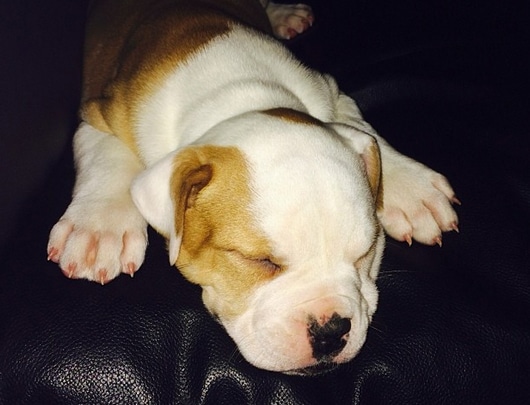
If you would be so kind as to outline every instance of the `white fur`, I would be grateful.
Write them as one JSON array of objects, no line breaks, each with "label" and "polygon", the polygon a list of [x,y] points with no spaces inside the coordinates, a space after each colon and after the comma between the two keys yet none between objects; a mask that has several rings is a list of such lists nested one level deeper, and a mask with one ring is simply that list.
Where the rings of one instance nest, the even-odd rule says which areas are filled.
[{"label": "white fur", "polygon": [[172,175],[174,159],[176,152],[168,154],[162,159],[154,164],[149,169],[138,175],[131,185],[131,195],[136,206],[150,225],[167,238],[169,242],[168,251],[170,265],[175,265],[180,247],[182,236],[176,234],[173,218],[175,217],[175,212],[173,202],[170,196],[170,184],[169,179]]},{"label": "white fur", "polygon": [[[303,66],[280,44],[245,28],[235,26],[228,36],[214,40],[208,45],[208,52],[202,52],[193,56],[190,61],[169,75],[165,85],[150,98],[141,108],[137,125],[139,148],[143,158],[149,166],[160,159],[169,151],[193,143],[219,122],[246,112],[265,110],[280,106],[305,112],[325,122],[333,118],[333,105],[338,93],[335,82],[330,78],[311,71]],[[158,141],[153,145],[153,133]],[[223,61],[221,73],[219,60]],[[267,55],[276,55],[272,59]]]},{"label": "white fur", "polygon": [[[168,75],[164,85],[141,105],[134,129],[142,163],[114,137],[82,124],[77,132],[75,149],[78,177],[72,203],[51,233],[48,251],[50,259],[57,261],[68,275],[105,282],[123,272],[130,272],[130,263],[137,269],[142,263],[146,242],[144,218],[169,239],[170,263],[177,262],[181,237],[174,229],[175,208],[170,197],[169,185],[175,155],[183,147],[202,144],[235,146],[243,153],[250,169],[252,197],[249,208],[258,227],[287,268],[281,275],[249,292],[244,311],[238,316],[217,315],[249,361],[262,368],[291,373],[301,372],[319,363],[313,356],[307,330],[308,317],[328,320],[334,313],[351,320],[352,329],[345,337],[346,347],[331,360],[337,364],[351,359],[363,345],[369,323],[377,305],[376,279],[384,245],[382,231],[376,219],[376,207],[362,156],[376,138],[383,159],[384,209],[378,214],[387,232],[399,240],[437,243],[442,231],[456,229],[457,218],[449,203],[454,193],[443,177],[391,148],[363,119],[353,100],[339,92],[333,79],[303,67],[277,42],[249,29],[235,26],[228,35],[215,39]],[[327,125],[303,124],[269,115],[262,111],[279,107],[292,109],[311,115]],[[224,299],[213,286],[203,286],[205,305],[211,309]],[[99,240],[96,262],[85,266],[89,240]],[[132,188],[134,206],[128,190],[135,176]],[[373,252],[368,259],[363,259],[368,251]],[[130,242],[123,234],[133,235]]]},{"label": "white fur", "polygon": [[95,129],[83,122],[74,136],[74,154],[76,158],[77,176],[72,201],[65,213],[51,231],[48,246],[49,259],[58,262],[62,270],[70,277],[83,278],[104,283],[114,278],[122,272],[133,274],[143,263],[145,249],[147,244],[146,223],[132,201],[129,190],[132,179],[144,168],[131,151],[118,139]]}]

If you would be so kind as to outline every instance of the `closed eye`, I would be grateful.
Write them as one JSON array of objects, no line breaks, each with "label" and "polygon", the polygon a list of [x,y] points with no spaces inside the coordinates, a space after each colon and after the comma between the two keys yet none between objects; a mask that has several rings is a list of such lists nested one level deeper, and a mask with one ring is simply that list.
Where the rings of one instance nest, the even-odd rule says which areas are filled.
[{"label": "closed eye", "polygon": [[259,256],[255,257],[243,254],[243,253],[237,250],[232,249],[228,249],[224,250],[236,256],[239,260],[243,260],[249,264],[256,266],[270,273],[276,273],[282,270],[284,266],[282,266],[268,256],[262,256],[264,257]]},{"label": "closed eye", "polygon": [[268,271],[273,272],[277,272],[282,270],[282,266],[276,263],[270,259],[268,258],[259,258],[255,259],[249,259],[255,262]]}]

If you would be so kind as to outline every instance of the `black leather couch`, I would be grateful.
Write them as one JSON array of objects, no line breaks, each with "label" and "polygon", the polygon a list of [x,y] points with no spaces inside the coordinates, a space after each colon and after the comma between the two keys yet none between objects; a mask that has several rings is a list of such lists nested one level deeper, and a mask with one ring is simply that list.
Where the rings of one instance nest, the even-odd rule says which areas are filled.
[{"label": "black leather couch", "polygon": [[476,3],[451,0],[348,0],[312,1],[318,21],[310,32],[288,44],[308,64],[336,75],[344,90],[354,96],[371,124],[400,150],[447,174],[463,203],[458,209],[461,233],[444,235],[443,248],[403,244],[389,239],[379,281],[380,303],[364,349],[352,362],[322,376],[308,378],[288,376],[255,369],[243,359],[226,333],[202,308],[199,288],[186,282],[175,269],[168,266],[163,240],[152,232],[145,264],[133,279],[124,275],[106,286],[64,278],[55,264],[46,262],[47,233],[68,204],[74,177],[70,140],[76,125],[85,1],[1,1],[0,118],[1,242],[0,304],[0,404],[530,404],[530,179],[529,66],[528,17],[521,1],[485,0]]}]

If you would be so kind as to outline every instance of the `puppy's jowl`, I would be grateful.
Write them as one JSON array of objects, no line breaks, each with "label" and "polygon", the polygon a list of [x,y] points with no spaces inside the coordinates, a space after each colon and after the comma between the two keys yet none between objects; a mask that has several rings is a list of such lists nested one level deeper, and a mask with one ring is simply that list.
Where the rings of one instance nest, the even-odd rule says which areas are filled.
[{"label": "puppy's jowl", "polygon": [[302,66],[272,35],[289,38],[309,28],[313,20],[311,9],[303,5],[285,5],[249,0],[182,0],[136,1],[133,9],[126,0],[94,1],[88,23],[80,126],[74,140],[77,178],[71,204],[50,233],[48,255],[68,277],[107,283],[121,273],[133,274],[141,267],[147,242],[146,229],[148,223],[168,239],[169,262],[179,268],[187,279],[202,286],[204,304],[222,323],[248,361],[260,368],[288,373],[311,374],[352,359],[363,344],[379,296],[375,285],[384,244],[383,229],[392,237],[410,243],[440,244],[442,232],[457,230],[458,219],[450,204],[457,201],[445,177],[395,151],[363,120],[353,100],[339,91],[333,79]]}]

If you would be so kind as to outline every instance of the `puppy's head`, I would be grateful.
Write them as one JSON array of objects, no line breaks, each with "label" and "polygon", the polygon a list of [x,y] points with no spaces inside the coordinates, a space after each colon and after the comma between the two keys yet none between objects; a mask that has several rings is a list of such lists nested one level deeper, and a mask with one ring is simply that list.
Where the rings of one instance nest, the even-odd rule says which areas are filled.
[{"label": "puppy's head", "polygon": [[246,114],[222,123],[211,129],[202,139],[205,144],[190,146],[172,153],[140,175],[133,184],[132,193],[136,204],[149,223],[167,238],[170,259],[190,281],[202,286],[204,304],[222,323],[248,361],[261,368],[288,373],[310,374],[322,371],[351,359],[363,345],[369,323],[377,305],[377,292],[375,284],[383,248],[382,230],[375,217],[380,191],[380,164],[377,146],[373,138],[344,125],[325,125],[302,114],[276,111]]}]

